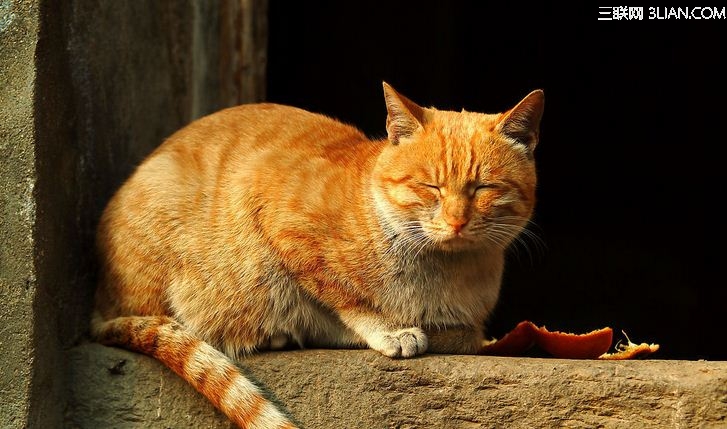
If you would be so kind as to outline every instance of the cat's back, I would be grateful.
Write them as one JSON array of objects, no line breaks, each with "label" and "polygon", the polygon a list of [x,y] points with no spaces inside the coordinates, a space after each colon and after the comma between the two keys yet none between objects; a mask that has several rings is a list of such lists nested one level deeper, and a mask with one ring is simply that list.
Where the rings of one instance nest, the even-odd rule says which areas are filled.
[{"label": "cat's back", "polygon": [[192,122],[169,137],[156,152],[187,153],[191,151],[201,151],[209,155],[221,149],[251,152],[262,150],[268,151],[274,149],[315,151],[324,149],[334,141],[356,141],[365,139],[364,135],[356,128],[324,115],[285,105],[270,103],[258,103],[241,105],[221,110]]},{"label": "cat's back", "polygon": [[[355,153],[355,146],[359,146],[368,141],[363,133],[354,127],[326,116],[294,107],[271,103],[242,104],[222,110],[196,120],[172,134],[152,154],[148,156],[121,189],[114,200],[124,199],[133,206],[138,195],[153,192],[160,202],[173,203],[177,207],[185,206],[199,194],[209,194],[211,188],[219,186],[221,180],[233,173],[239,176],[243,171],[279,172],[312,159],[327,159],[335,163],[338,152]],[[135,195],[127,199],[126,194]]]},{"label": "cat's back", "polygon": [[[185,219],[196,213],[203,213],[221,191],[232,190],[249,192],[256,184],[267,189],[283,174],[289,173],[294,169],[300,174],[313,177],[319,172],[346,168],[351,159],[375,157],[376,149],[359,129],[326,116],[290,106],[270,103],[242,105],[225,109],[201,118],[178,130],[146,158],[111,200],[102,218],[101,227],[125,219],[132,223],[135,218],[150,218],[149,213],[155,213],[154,218]],[[166,221],[165,226],[176,222]]]}]

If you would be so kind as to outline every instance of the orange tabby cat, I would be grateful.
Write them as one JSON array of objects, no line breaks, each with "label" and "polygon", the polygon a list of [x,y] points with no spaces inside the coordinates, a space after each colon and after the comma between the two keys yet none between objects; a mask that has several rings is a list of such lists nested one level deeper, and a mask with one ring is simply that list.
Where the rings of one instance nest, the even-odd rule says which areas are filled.
[{"label": "orange tabby cat", "polygon": [[92,329],[96,340],[151,355],[183,377],[242,428],[294,427],[290,420],[262,395],[260,390],[240,373],[233,362],[253,350],[281,348],[289,344],[313,347],[370,347],[387,356],[407,358],[424,353],[476,353],[483,344],[484,323],[498,299],[505,249],[523,229],[533,211],[536,179],[533,155],[543,108],[543,91],[533,91],[511,110],[500,114],[443,111],[420,107],[384,83],[388,140],[371,141],[355,128],[317,114],[274,104],[243,105],[210,115],[176,132],[148,158],[111,200],[97,229],[102,271]]}]

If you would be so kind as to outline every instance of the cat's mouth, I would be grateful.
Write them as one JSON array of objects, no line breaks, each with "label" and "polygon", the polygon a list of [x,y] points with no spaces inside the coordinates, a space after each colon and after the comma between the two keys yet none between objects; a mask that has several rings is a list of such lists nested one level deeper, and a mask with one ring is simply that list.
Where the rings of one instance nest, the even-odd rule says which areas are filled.
[{"label": "cat's mouth", "polygon": [[469,249],[476,246],[476,242],[472,238],[460,233],[456,234],[453,234],[441,240],[438,240],[438,246],[443,250],[451,251],[455,251]]}]

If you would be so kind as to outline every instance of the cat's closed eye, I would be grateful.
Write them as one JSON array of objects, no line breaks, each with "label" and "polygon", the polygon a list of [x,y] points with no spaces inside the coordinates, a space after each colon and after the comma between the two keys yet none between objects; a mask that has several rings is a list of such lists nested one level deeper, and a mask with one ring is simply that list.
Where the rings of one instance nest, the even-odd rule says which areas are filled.
[{"label": "cat's closed eye", "polygon": [[491,189],[495,189],[499,187],[498,184],[494,183],[480,183],[474,187],[474,193]]},{"label": "cat's closed eye", "polygon": [[434,184],[423,182],[419,182],[419,185],[430,189],[440,195],[441,195],[441,190],[440,186]]}]

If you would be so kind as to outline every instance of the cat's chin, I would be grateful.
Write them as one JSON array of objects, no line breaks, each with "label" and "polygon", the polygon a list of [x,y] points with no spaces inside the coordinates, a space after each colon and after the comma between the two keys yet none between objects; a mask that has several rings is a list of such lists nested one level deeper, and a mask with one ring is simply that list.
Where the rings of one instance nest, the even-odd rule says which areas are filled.
[{"label": "cat's chin", "polygon": [[481,247],[477,242],[468,238],[463,237],[459,236],[454,236],[456,237],[449,238],[439,242],[437,246],[440,250],[448,252],[456,252],[477,249],[475,248]]}]

